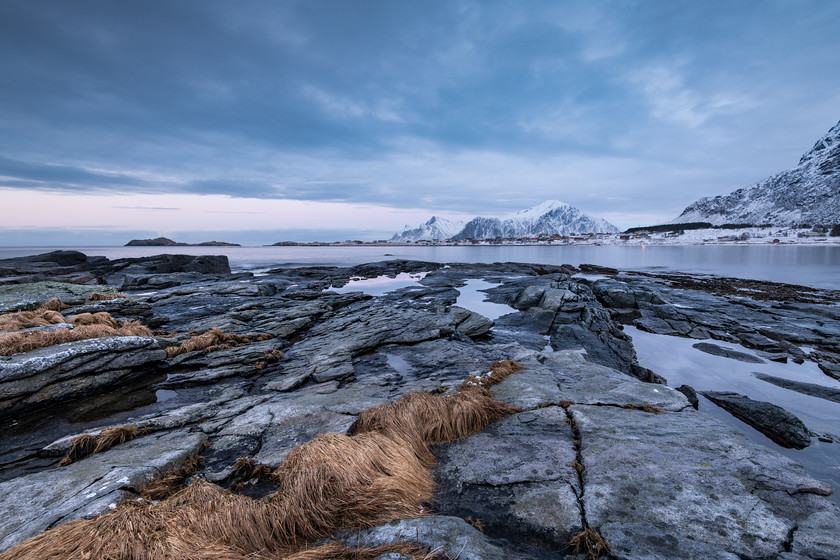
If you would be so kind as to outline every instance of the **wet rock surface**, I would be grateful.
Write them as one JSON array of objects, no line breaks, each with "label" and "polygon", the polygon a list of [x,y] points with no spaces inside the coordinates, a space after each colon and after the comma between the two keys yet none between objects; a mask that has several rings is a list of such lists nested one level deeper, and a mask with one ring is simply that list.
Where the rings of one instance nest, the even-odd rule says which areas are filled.
[{"label": "wet rock surface", "polygon": [[807,447],[811,442],[810,432],[803,422],[797,417],[783,408],[768,402],[756,401],[738,393],[706,391],[702,394],[716,404],[752,426],[780,445],[800,449]]},{"label": "wet rock surface", "polygon": [[[361,412],[414,391],[452,392],[468,375],[482,376],[494,361],[511,359],[525,367],[491,389],[495,398],[522,410],[469,437],[436,446],[436,500],[417,517],[340,535],[348,542],[373,545],[409,538],[458,558],[579,558],[568,545],[582,528],[595,528],[610,542],[613,558],[815,559],[840,557],[836,533],[840,512],[826,497],[832,489],[783,455],[754,443],[691,406],[688,389],[672,390],[661,376],[640,366],[624,324],[681,337],[725,341],[794,360],[812,359],[833,368],[840,360],[836,333],[840,315],[813,293],[807,302],[794,304],[675,287],[673,279],[589,269],[607,278],[581,277],[574,268],[506,263],[470,265],[393,261],[343,268],[278,269],[266,275],[232,274],[221,261],[157,258],[111,261],[69,252],[0,262],[0,302],[4,310],[30,309],[56,295],[72,306],[65,314],[106,309],[118,320],[140,320],[156,330],[156,338],[95,339],[0,359],[0,398],[9,403],[0,438],[0,551],[55,525],[99,513],[123,499],[132,499],[132,489],[198,451],[206,460],[201,476],[228,488],[238,482],[232,464],[244,456],[274,467],[296,446],[326,432],[347,433]],[[144,428],[142,436],[64,467],[55,467],[76,436],[126,424]],[[374,297],[358,292],[331,291],[354,279],[402,274],[428,272],[416,285]],[[457,302],[469,279],[488,281],[487,300],[510,309],[495,321]],[[167,357],[165,351],[213,327],[249,341]],[[85,302],[92,291],[110,287],[126,291],[125,300]],[[277,489],[266,481],[236,490],[258,498]],[[69,379],[78,391],[52,392]]]}]

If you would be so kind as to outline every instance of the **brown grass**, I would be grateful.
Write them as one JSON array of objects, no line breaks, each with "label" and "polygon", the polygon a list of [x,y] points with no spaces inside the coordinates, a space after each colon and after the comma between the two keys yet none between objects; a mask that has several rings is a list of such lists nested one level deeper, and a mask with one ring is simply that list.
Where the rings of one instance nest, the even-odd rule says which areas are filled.
[{"label": "brown grass", "polygon": [[119,326],[116,320],[112,318],[110,314],[106,312],[99,312],[95,313],[84,313],[78,314],[71,318],[70,322],[76,326],[89,325],[104,325],[109,326],[115,329],[119,327]]},{"label": "brown grass", "polygon": [[234,463],[231,477],[240,481],[232,487],[236,491],[241,489],[246,482],[253,480],[276,480],[273,469],[268,465],[260,463],[256,463],[254,459],[243,456]]},{"label": "brown grass", "polygon": [[666,411],[660,408],[650,405],[636,405],[626,404],[621,406],[625,409],[636,410],[656,414],[662,414],[666,412]]},{"label": "brown grass", "polygon": [[167,471],[161,476],[149,482],[140,492],[140,497],[149,500],[163,500],[171,496],[180,490],[187,479],[197,473],[204,465],[204,457],[197,455],[192,455],[187,458],[182,466],[173,468]]},{"label": "brown grass", "polygon": [[47,326],[66,322],[64,316],[60,313],[56,311],[47,309],[39,309],[34,311],[24,311],[0,315],[0,331],[17,331],[21,329],[30,327]]},{"label": "brown grass", "polygon": [[123,293],[106,293],[94,292],[86,299],[86,303],[101,301],[106,301],[118,299],[122,299],[128,297]]},{"label": "brown grass", "polygon": [[94,454],[105,451],[115,446],[134,439],[139,435],[145,435],[150,430],[147,428],[139,428],[135,425],[110,428],[103,430],[96,436],[84,435],[72,439],[70,449],[63,459],[59,462],[57,466],[62,467]]},{"label": "brown grass", "polygon": [[597,560],[610,554],[610,547],[608,543],[604,538],[597,530],[591,528],[587,528],[573,536],[570,542],[570,548],[577,554],[584,554],[586,560]]},{"label": "brown grass", "polygon": [[377,406],[362,412],[353,428],[355,434],[377,431],[390,437],[408,442],[424,465],[430,467],[434,465],[434,457],[428,446],[435,443],[459,439],[483,429],[492,422],[519,411],[509,405],[494,400],[488,391],[481,387],[463,387],[452,395],[436,395],[425,392],[408,393],[395,402]]},{"label": "brown grass", "polygon": [[4,333],[0,334],[0,355],[5,356],[26,352],[58,344],[96,338],[104,338],[122,336],[142,336],[151,337],[152,333],[149,329],[138,322],[126,322],[117,328],[108,325],[96,324],[79,326],[73,329],[62,329],[51,332],[41,331],[28,331]]},{"label": "brown grass", "polygon": [[263,352],[264,356],[266,362],[272,363],[283,359],[284,355],[282,351],[276,349],[274,350],[266,350]]},{"label": "brown grass", "polygon": [[489,388],[498,384],[511,374],[524,368],[525,367],[512,360],[503,360],[492,363],[488,372],[480,377],[474,376],[469,376],[461,385],[458,389],[463,389],[473,387],[480,387]]},{"label": "brown grass", "polygon": [[39,309],[44,310],[50,310],[59,312],[64,310],[70,308],[70,306],[64,303],[58,298],[52,298],[40,306]]},{"label": "brown grass", "polygon": [[[431,471],[416,450],[423,449],[430,457],[429,444],[465,436],[516,410],[492,399],[485,388],[465,388],[451,396],[412,392],[394,403],[366,410],[354,436],[327,433],[293,449],[272,475],[282,486],[269,500],[255,500],[225,490],[198,477],[185,489],[178,488],[201,467],[201,458],[195,458],[153,482],[140,492],[141,499],[125,501],[112,514],[63,524],[26,541],[0,555],[0,560],[66,560],[78,558],[118,560],[238,560],[253,559],[322,560],[372,560],[390,551],[418,560],[449,557],[411,543],[399,542],[372,548],[353,548],[335,541],[311,548],[312,544],[333,534],[339,527],[362,528],[425,513],[424,505],[432,500],[435,486]],[[264,476],[265,469],[244,457],[234,465],[236,476]]]},{"label": "brown grass", "polygon": [[168,357],[173,357],[185,353],[201,350],[209,352],[221,349],[231,348],[258,341],[262,341],[271,339],[271,335],[243,336],[226,333],[218,328],[212,328],[202,334],[191,336],[188,340],[177,346],[170,346],[165,349]]}]

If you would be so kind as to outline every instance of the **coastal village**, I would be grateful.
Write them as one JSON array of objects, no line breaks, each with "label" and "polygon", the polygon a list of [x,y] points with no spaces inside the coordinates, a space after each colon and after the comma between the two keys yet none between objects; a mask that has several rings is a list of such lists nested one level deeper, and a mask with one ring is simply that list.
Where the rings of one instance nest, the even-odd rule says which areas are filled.
[{"label": "coastal village", "polygon": [[582,245],[698,245],[735,244],[813,244],[840,245],[840,228],[822,226],[804,227],[707,228],[691,230],[654,231],[645,229],[620,233],[582,233],[570,235],[545,234],[521,237],[500,237],[476,239],[423,239],[410,242],[348,240],[331,242],[299,242],[287,241],[274,243],[275,246],[344,246],[349,245],[386,246],[498,246]]}]

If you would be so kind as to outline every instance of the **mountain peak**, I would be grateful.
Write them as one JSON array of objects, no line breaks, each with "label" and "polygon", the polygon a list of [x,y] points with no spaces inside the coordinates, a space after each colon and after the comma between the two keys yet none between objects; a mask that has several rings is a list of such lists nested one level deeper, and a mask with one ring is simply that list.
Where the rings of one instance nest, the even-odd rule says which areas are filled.
[{"label": "mountain peak", "polygon": [[812,149],[803,155],[799,162],[800,166],[807,162],[817,159],[823,160],[832,153],[840,149],[840,121],[835,126],[830,129],[826,134],[816,142]]},{"label": "mountain peak", "polygon": [[502,219],[537,219],[546,214],[560,208],[567,208],[572,206],[559,200],[547,200],[537,205],[523,210],[516,211],[515,213],[506,216]]},{"label": "mountain peak", "polygon": [[396,234],[391,238],[391,242],[411,242],[423,240],[463,239],[467,238],[478,239],[502,237],[506,238],[535,237],[541,234],[555,235],[568,235],[575,233],[618,232],[617,228],[605,220],[585,214],[570,204],[557,200],[548,200],[540,204],[514,213],[502,218],[488,217],[477,217],[467,223],[450,221],[434,216],[424,224],[412,229],[407,228],[402,234]]},{"label": "mountain peak", "polygon": [[840,224],[840,122],[837,122],[801,159],[797,166],[745,188],[738,189],[726,195],[702,198],[689,205],[672,223],[679,223],[705,221],[717,225],[728,223],[759,224],[772,224],[778,226],[786,226],[802,224]]}]

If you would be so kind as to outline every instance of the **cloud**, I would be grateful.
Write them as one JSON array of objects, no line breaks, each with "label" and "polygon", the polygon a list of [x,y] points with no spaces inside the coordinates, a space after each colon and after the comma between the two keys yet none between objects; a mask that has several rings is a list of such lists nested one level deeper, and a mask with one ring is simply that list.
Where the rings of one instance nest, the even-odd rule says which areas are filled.
[{"label": "cloud", "polygon": [[[81,4],[0,2],[0,64],[9,78],[0,92],[0,185],[4,203],[38,192],[63,197],[90,220],[137,219],[143,211],[170,220],[193,205],[222,222],[264,209],[243,206],[257,199],[278,212],[306,200],[314,205],[294,207],[319,224],[327,203],[379,208],[386,220],[400,212],[502,215],[549,198],[561,198],[593,214],[673,217],[696,197],[727,192],[790,166],[840,115],[840,75],[825,70],[840,65],[840,4],[812,0],[733,4],[720,0],[691,4],[659,0],[644,2],[531,2],[526,9],[514,3],[472,1],[421,3],[383,1],[250,3],[246,9],[222,1],[147,2],[143,6],[95,0]],[[81,201],[97,205],[99,213],[86,214]],[[108,195],[108,201],[95,204],[90,194]]]}]

